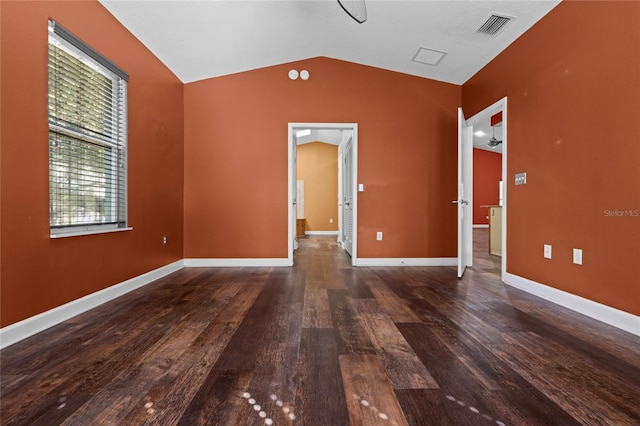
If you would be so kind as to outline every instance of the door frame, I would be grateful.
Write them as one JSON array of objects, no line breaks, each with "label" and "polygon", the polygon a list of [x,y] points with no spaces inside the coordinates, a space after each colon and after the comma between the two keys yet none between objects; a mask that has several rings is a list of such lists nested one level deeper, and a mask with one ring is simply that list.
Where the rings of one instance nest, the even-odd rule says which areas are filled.
[{"label": "door frame", "polygon": [[[503,137],[502,148],[502,171],[503,193],[502,218],[502,235],[501,280],[505,281],[507,260],[507,217],[508,195],[507,152],[508,148],[507,137],[508,139],[507,122],[507,97],[504,97],[466,120],[467,125],[473,127],[473,125],[481,120],[486,119],[502,110]],[[470,149],[473,150],[472,143]]]},{"label": "door frame", "polygon": [[[293,192],[294,161],[294,155],[297,143],[296,131],[302,129],[329,129],[352,130],[352,151],[353,149],[352,164],[353,175],[352,180],[352,187],[354,196],[353,203],[353,244],[351,260],[353,266],[357,265],[357,208],[358,204],[357,200],[358,142],[358,123],[324,123],[302,122],[288,122],[288,196],[287,200],[288,222],[288,265],[293,266],[293,260],[295,231],[294,233],[296,217],[293,214],[293,204],[296,196]],[[340,226],[344,226],[339,221],[339,236],[341,231]],[[342,207],[339,199],[339,210]]]}]

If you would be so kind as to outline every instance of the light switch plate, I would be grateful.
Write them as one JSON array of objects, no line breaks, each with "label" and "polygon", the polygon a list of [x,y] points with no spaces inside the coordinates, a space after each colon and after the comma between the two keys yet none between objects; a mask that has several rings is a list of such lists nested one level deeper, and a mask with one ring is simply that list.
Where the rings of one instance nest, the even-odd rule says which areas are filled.
[{"label": "light switch plate", "polygon": [[544,244],[544,258],[551,259],[552,257],[552,246],[548,244]]},{"label": "light switch plate", "polygon": [[358,192],[364,192],[364,184],[358,184]]},{"label": "light switch plate", "polygon": [[383,239],[383,233],[379,231],[380,232],[377,232],[376,238],[379,242],[380,241]]},{"label": "light switch plate", "polygon": [[526,180],[526,172],[521,172],[523,173],[517,173],[515,176],[515,185],[523,185],[527,183]]}]

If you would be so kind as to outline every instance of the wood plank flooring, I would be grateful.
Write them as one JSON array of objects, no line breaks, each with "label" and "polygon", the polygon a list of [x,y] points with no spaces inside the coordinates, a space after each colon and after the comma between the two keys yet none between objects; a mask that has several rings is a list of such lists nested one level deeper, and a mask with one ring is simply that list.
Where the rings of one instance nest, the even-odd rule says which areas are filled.
[{"label": "wood plank flooring", "polygon": [[486,230],[474,230],[475,265],[458,281],[453,267],[351,268],[349,257],[335,244],[335,237],[307,237],[300,239],[293,268],[191,268],[182,270],[0,351],[0,424],[5,425],[390,425],[640,425],[640,338],[608,326],[505,285],[499,281],[500,258],[487,254]]}]

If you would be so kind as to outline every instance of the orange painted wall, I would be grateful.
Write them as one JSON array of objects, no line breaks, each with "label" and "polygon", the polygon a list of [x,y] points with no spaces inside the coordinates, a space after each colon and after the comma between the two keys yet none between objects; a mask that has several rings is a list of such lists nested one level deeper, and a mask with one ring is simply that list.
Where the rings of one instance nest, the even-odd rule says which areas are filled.
[{"label": "orange painted wall", "polygon": [[[470,116],[503,97],[508,95],[507,188],[507,268],[509,272],[636,315],[640,314],[640,183],[640,15],[640,2],[584,2],[564,1],[462,87],[464,112]],[[582,248],[584,265],[580,266],[572,264],[572,248]],[[512,177],[518,172],[527,172],[527,185],[515,187]],[[544,243],[553,245],[553,260],[542,259]],[[597,27],[607,31],[593,31]]]},{"label": "orange painted wall", "polygon": [[499,205],[499,183],[502,177],[502,154],[481,149],[473,148],[473,224],[488,224],[487,216],[488,214],[488,208],[480,206]]},{"label": "orange painted wall", "polygon": [[[1,323],[3,327],[183,258],[183,84],[96,1],[27,1],[21,2],[1,1],[1,9],[1,211]],[[48,191],[47,62],[47,21],[54,19],[129,73],[129,222],[134,231],[53,240],[49,238]],[[169,245],[163,247],[160,240],[166,233]]]},{"label": "orange painted wall", "polygon": [[[306,231],[338,231],[338,146],[319,142],[297,145],[297,178],[304,181],[304,212],[306,227]],[[334,220],[330,224],[330,219]]]},{"label": "orange painted wall", "polygon": [[[287,258],[288,190],[287,122],[354,122],[359,124],[358,180],[366,185],[366,192],[358,194],[358,257],[456,257],[456,211],[450,201],[456,198],[456,108],[461,104],[461,87],[328,58],[316,58],[308,60],[185,84],[185,258]],[[309,81],[290,80],[286,73],[292,68],[310,70]],[[375,231],[384,231],[385,241],[375,241]]]}]

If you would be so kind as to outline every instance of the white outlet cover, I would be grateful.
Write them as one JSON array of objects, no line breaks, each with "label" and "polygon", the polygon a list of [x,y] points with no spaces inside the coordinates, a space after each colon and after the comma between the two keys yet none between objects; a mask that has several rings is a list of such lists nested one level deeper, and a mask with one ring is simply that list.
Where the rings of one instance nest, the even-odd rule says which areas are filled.
[{"label": "white outlet cover", "polygon": [[545,244],[544,247],[544,258],[551,259],[552,257],[552,246],[547,244]]},{"label": "white outlet cover", "polygon": [[582,255],[582,249],[573,248],[573,263],[575,264],[582,265],[582,260],[583,262]]},{"label": "white outlet cover", "polygon": [[379,242],[380,241],[383,239],[383,233],[381,232],[377,232],[376,238]]}]

